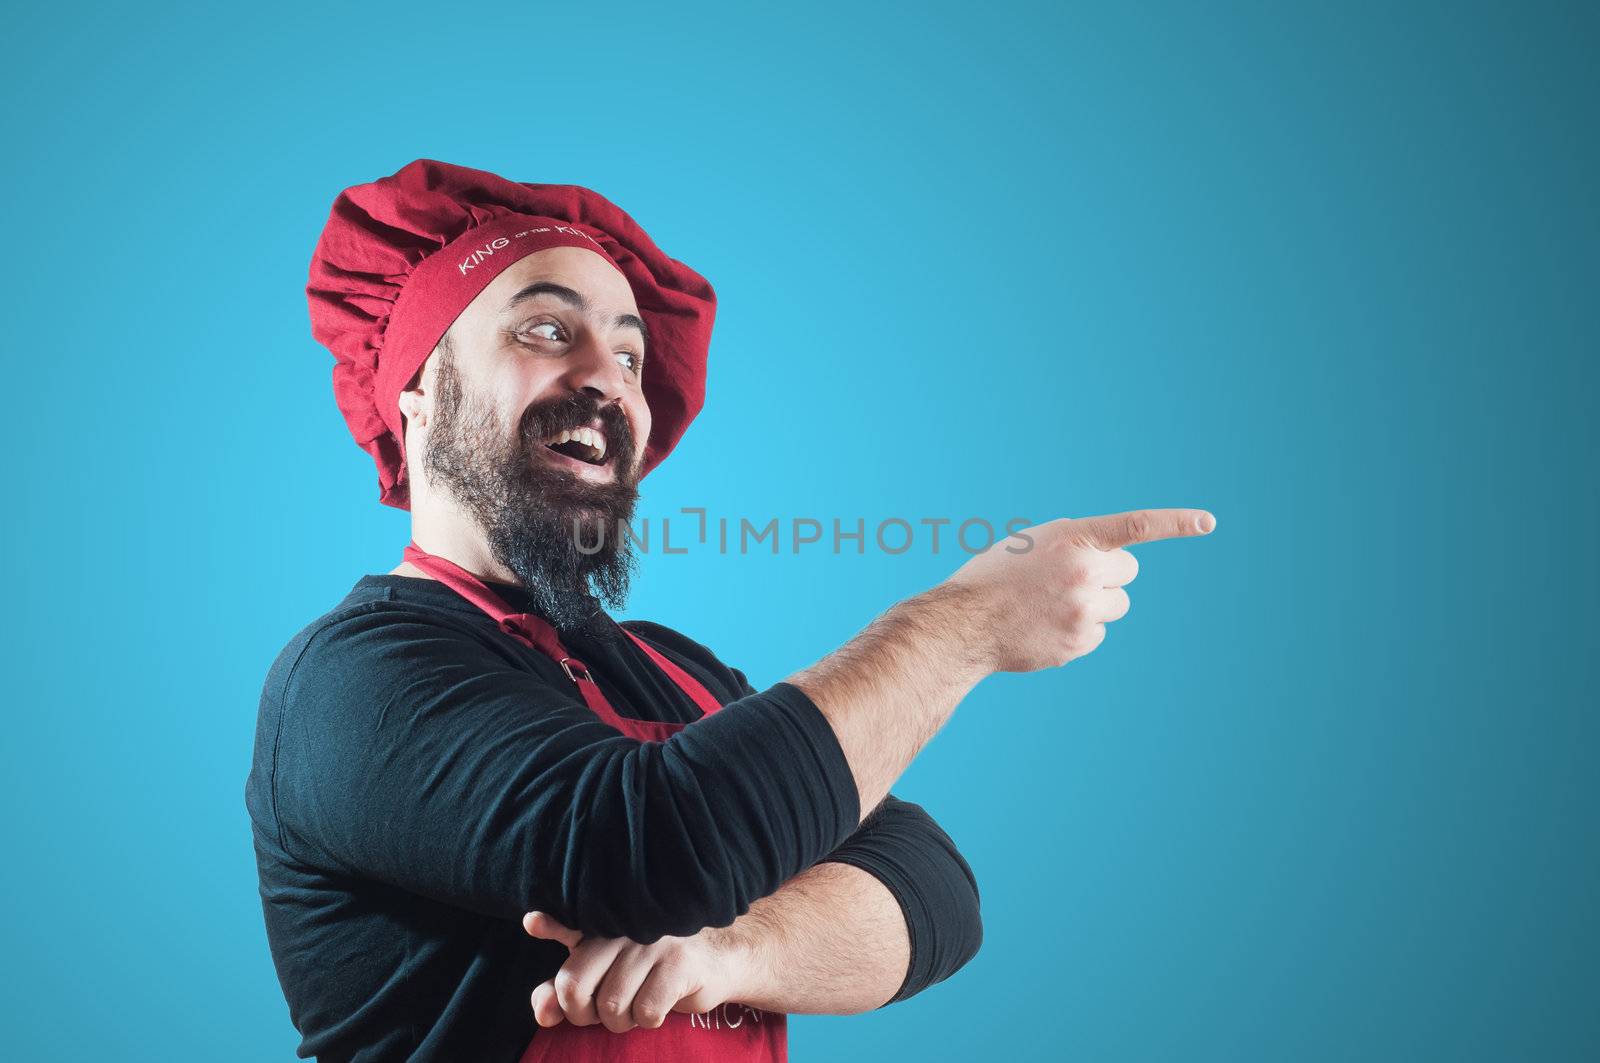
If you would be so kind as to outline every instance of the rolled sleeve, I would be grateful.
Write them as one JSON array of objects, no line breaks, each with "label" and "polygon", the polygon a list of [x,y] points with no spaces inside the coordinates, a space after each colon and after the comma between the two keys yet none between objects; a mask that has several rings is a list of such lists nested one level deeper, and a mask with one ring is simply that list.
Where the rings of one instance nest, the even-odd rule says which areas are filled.
[{"label": "rolled sleeve", "polygon": [[975,876],[952,840],[919,805],[903,801],[890,794],[862,824],[860,828],[824,859],[857,867],[880,880],[899,903],[905,918],[910,944],[909,968],[900,989],[885,1005],[906,999],[954,974],[976,954],[982,942],[980,898]]}]

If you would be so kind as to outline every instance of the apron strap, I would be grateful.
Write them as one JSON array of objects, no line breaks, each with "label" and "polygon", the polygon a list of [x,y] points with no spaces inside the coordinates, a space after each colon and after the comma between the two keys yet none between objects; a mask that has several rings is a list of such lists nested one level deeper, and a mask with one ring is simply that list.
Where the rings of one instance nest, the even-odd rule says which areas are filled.
[{"label": "apron strap", "polygon": [[[658,731],[662,738],[683,725],[625,719],[614,710],[584,663],[568,653],[553,626],[536,614],[515,612],[478,577],[445,558],[427,553],[413,542],[404,547],[404,559],[453,590],[493,619],[503,632],[541,652],[560,665],[567,676],[577,687],[587,706],[608,725],[625,733],[646,732],[653,738]],[[703,685],[632,632],[624,628],[624,632],[707,716],[720,709],[722,705]]]},{"label": "apron strap", "polygon": [[403,559],[435,578],[478,607],[508,633],[530,642],[538,649],[567,668],[568,661],[575,665],[576,669],[568,669],[569,677],[574,670],[587,673],[587,669],[566,651],[553,627],[543,620],[530,614],[517,614],[476,576],[447,559],[427,553],[411,542],[404,550]]},{"label": "apron strap", "polygon": [[704,714],[708,716],[720,709],[722,705],[705,687],[678,665],[663,655],[631,631],[624,628],[624,632],[650,657],[663,672],[701,708]]}]

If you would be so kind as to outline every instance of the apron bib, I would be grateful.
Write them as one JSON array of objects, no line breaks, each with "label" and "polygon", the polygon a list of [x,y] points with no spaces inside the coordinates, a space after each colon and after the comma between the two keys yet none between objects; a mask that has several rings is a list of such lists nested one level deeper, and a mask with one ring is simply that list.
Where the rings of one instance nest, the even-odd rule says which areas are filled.
[{"label": "apron bib", "polygon": [[[669,1063],[786,1063],[786,1015],[729,1002],[706,1013],[669,1013],[659,1029],[634,1028],[618,1035],[599,1024],[582,1028],[567,1022],[537,1031],[519,1063],[630,1063],[637,1060]],[[584,664],[566,651],[553,627],[537,614],[517,614],[477,577],[444,558],[429,554],[412,543],[405,548],[404,559],[458,593],[494,620],[505,633],[556,661],[577,687],[587,707],[606,724],[637,741],[664,741],[687,725],[630,719],[616,714]],[[722,706],[702,684],[624,627],[623,631],[708,717]]]}]

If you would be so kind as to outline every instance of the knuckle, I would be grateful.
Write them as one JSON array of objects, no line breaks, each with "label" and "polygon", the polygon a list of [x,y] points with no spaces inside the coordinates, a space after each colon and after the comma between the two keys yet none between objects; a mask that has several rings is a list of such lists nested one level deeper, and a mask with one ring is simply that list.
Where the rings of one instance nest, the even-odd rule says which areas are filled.
[{"label": "knuckle", "polygon": [[1144,513],[1136,513],[1128,517],[1126,521],[1127,537],[1132,540],[1143,541],[1149,537],[1152,530],[1152,521],[1149,515]]},{"label": "knuckle", "polygon": [[1074,594],[1068,597],[1063,607],[1063,618],[1070,627],[1075,629],[1081,626],[1086,618],[1087,613],[1083,600]]},{"label": "knuckle", "polygon": [[1055,549],[1069,548],[1079,540],[1081,532],[1070,519],[1056,520],[1035,530],[1037,539],[1045,546]]},{"label": "knuckle", "polygon": [[1073,660],[1091,653],[1098,645],[1104,634],[1098,635],[1093,627],[1085,630],[1075,637],[1071,645]]},{"label": "knuckle", "polygon": [[658,1004],[653,1002],[638,1006],[635,1010],[635,1016],[639,1025],[648,1028],[657,1028],[664,1022],[666,1011]]},{"label": "knuckle", "polygon": [[1092,582],[1093,565],[1091,557],[1085,552],[1081,550],[1076,550],[1067,557],[1063,575],[1070,586],[1080,586],[1087,585]]}]

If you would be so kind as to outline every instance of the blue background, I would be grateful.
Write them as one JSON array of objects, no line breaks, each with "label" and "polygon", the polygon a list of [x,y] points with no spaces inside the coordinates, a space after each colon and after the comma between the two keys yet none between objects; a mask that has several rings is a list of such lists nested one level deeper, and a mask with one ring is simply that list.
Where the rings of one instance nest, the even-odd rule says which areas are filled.
[{"label": "blue background", "polygon": [[[1346,5],[816,5],[756,12],[746,5],[431,5],[93,6],[52,2],[12,13],[4,81],[7,509],[3,870],[6,1055],[16,1059],[287,1060],[297,1045],[266,949],[243,795],[260,684],[276,649],[365,573],[390,569],[408,535],[405,515],[378,506],[372,467],[348,437],[329,393],[330,356],[310,339],[303,289],[310,252],[335,194],[423,156],[603,191],[718,288],[709,409],[646,489],[640,514],[664,517],[687,505],[733,516],[1054,518],[1160,505],[1205,505],[1220,519],[1210,539],[1144,546],[1132,611],[1096,653],[1055,672],[986,680],[895,789],[933,812],[969,856],[983,891],[987,943],[967,969],[912,1001],[864,1016],[795,1019],[796,1059],[1579,1059],[1600,1055],[1596,640],[1597,22],[1593,5]],[[945,576],[965,554],[910,553],[649,556],[626,614],[679,626],[765,685],[815,660],[892,602]]]}]

